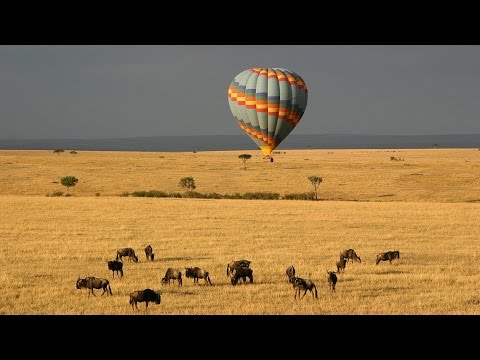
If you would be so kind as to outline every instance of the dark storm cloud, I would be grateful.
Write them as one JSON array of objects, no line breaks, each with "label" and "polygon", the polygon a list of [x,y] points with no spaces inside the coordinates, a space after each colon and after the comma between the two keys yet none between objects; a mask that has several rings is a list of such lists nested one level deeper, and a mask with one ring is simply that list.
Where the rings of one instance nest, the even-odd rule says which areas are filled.
[{"label": "dark storm cloud", "polygon": [[229,109],[226,95],[229,82],[242,70],[256,66],[288,68],[300,74],[306,81],[309,91],[308,105],[304,117],[292,134],[441,134],[480,133],[480,100],[480,46],[322,46],[272,45],[238,46],[216,45],[207,46],[171,45],[153,46],[0,46],[0,138],[106,138],[165,135],[235,135],[243,133],[234,121]]}]

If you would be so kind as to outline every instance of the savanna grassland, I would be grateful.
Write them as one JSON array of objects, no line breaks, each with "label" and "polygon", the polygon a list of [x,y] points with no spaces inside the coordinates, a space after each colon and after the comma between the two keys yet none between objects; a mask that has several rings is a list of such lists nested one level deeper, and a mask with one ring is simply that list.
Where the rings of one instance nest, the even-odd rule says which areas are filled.
[{"label": "savanna grassland", "polygon": [[[264,161],[259,151],[227,151],[190,153],[106,152],[79,151],[75,156],[67,151],[59,155],[49,151],[0,151],[0,314],[144,314],[145,304],[139,303],[140,312],[133,311],[128,303],[130,291],[148,288],[162,291],[161,305],[149,304],[148,314],[480,314],[480,273],[478,263],[480,252],[480,150],[474,149],[379,150],[287,150],[275,155],[275,162]],[[121,193],[145,190],[184,192],[178,186],[179,179],[188,176],[195,178],[198,192],[227,194],[253,192],[302,193],[313,190],[307,176],[319,175],[324,179],[319,188],[319,201],[289,200],[245,200],[124,197]],[[183,287],[159,284],[167,269],[197,266],[208,270],[214,286],[194,285],[192,279],[183,278]],[[232,286],[226,274],[226,264],[242,257],[252,261],[254,284]],[[302,300],[296,300],[284,270],[293,264],[299,277],[310,278],[317,286],[319,298],[314,300],[309,292]],[[347,265],[346,271],[338,275],[337,292],[331,293],[328,287],[326,270],[334,270],[340,250],[354,248],[363,261]],[[75,289],[76,278],[92,275],[109,279],[114,296],[100,296],[102,290],[95,290],[97,297],[88,297],[86,289]],[[117,248],[133,247],[139,257],[138,264],[124,260],[124,279],[113,278],[105,261],[114,259]],[[53,192],[68,192],[59,179],[69,175],[79,178],[78,184],[68,191],[72,196],[52,197]],[[375,265],[376,254],[390,250],[400,250],[400,259]],[[150,243],[155,253],[155,262],[147,261],[143,250]],[[245,169],[238,156],[241,152],[253,154]]]}]

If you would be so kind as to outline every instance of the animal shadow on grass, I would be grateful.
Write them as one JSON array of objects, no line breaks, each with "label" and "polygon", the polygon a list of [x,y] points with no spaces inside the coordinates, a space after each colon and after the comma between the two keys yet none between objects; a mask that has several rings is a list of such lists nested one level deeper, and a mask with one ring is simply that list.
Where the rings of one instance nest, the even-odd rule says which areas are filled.
[{"label": "animal shadow on grass", "polygon": [[179,261],[183,261],[202,260],[211,260],[214,258],[205,256],[191,257],[186,256],[184,257],[175,257],[159,258],[158,261],[161,262]]},{"label": "animal shadow on grass", "polygon": [[171,294],[183,296],[198,295],[200,294],[197,292],[189,291],[185,291],[181,289],[165,289],[167,290],[162,290],[162,295],[165,294]]},{"label": "animal shadow on grass", "polygon": [[408,274],[409,272],[398,270],[391,269],[393,270],[388,269],[380,272],[373,272],[370,274],[381,275],[398,274]]}]

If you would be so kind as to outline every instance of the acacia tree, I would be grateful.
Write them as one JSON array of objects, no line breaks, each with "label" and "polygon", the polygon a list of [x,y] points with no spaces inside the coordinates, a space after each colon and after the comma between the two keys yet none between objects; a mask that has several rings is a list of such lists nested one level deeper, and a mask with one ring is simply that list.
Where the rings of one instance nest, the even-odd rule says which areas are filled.
[{"label": "acacia tree", "polygon": [[322,177],[316,176],[309,176],[308,179],[311,183],[314,189],[315,196],[315,200],[318,200],[317,194],[318,188],[322,182],[323,181]]},{"label": "acacia tree", "polygon": [[251,158],[251,155],[249,154],[242,154],[238,156],[243,162],[244,166],[244,170],[246,170],[246,161]]},{"label": "acacia tree", "polygon": [[76,177],[72,176],[66,176],[61,179],[61,184],[66,187],[67,187],[67,193],[69,192],[69,188],[72,187],[73,187],[77,184],[78,180]]},{"label": "acacia tree", "polygon": [[180,179],[179,184],[180,187],[189,190],[195,190],[196,188],[195,181],[193,177],[182,177],[184,178]]}]

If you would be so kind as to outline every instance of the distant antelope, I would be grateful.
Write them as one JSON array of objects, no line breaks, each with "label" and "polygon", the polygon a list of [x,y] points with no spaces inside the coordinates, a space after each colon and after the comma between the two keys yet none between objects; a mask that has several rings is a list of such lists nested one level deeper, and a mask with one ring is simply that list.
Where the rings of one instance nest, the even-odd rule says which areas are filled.
[{"label": "distant antelope", "polygon": [[[317,298],[318,298],[318,294],[317,289],[314,283],[310,280],[297,277],[293,277],[292,280],[293,287],[295,292],[295,300],[297,296],[297,291],[299,299],[302,299],[306,294],[309,290],[312,294],[312,297]],[[300,294],[301,290],[304,290],[304,295],[300,298]],[[315,293],[313,293],[314,289]]]},{"label": "distant antelope", "polygon": [[337,271],[340,272],[341,270],[345,270],[346,265],[347,261],[348,260],[340,256],[340,258],[336,263]]},{"label": "distant antelope", "polygon": [[345,250],[340,253],[340,257],[346,258],[347,260],[356,261],[361,263],[361,259],[360,258],[356,253],[354,249],[349,249]]},{"label": "distant antelope", "polygon": [[337,277],[335,272],[327,270],[328,278],[329,285],[332,292],[335,292],[335,288],[337,281]]},{"label": "distant antelope", "polygon": [[378,254],[376,258],[376,265],[378,265],[380,261],[389,261],[391,265],[393,259],[398,259],[400,258],[400,254],[399,251],[389,251],[387,252]]},{"label": "distant antelope", "polygon": [[292,265],[288,267],[286,271],[286,275],[288,276],[288,282],[291,283],[292,283],[292,278],[295,277],[295,269],[293,265]]}]

